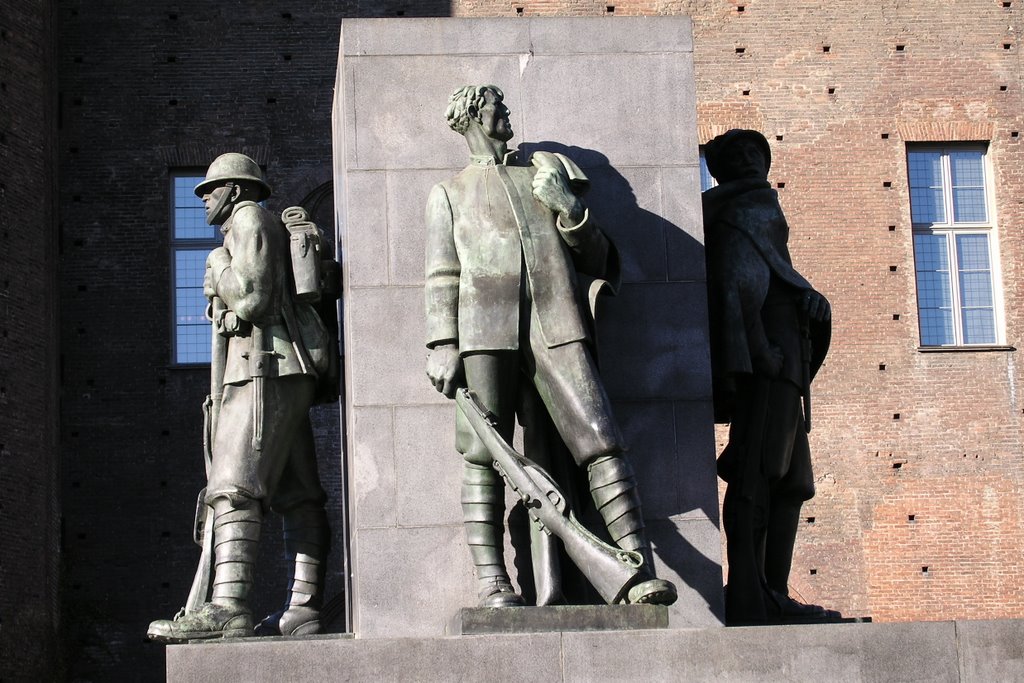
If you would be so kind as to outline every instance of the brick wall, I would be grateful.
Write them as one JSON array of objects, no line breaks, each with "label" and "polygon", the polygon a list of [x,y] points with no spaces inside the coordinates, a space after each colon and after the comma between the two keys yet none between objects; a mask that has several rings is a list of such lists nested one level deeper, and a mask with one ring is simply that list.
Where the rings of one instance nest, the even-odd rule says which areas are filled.
[{"label": "brick wall", "polygon": [[[172,617],[186,599],[199,554],[190,534],[197,494],[204,484],[200,406],[209,389],[209,369],[172,366],[172,294],[170,289],[169,172],[176,168],[202,169],[222,151],[245,151],[262,164],[275,192],[267,207],[278,211],[299,201],[331,179],[330,113],[339,31],[334,3],[208,3],[195,0],[170,3],[60,1],[59,5],[61,117],[61,211],[62,425],[65,549],[65,613],[71,645],[70,675],[85,680],[133,680],[163,677],[163,647],[143,643],[149,620]],[[318,448],[335,531],[341,528],[340,418],[337,405],[317,409]],[[279,521],[269,515],[261,551],[256,608],[263,615],[276,609],[283,600],[287,579],[281,557]],[[339,551],[332,556],[329,596],[340,591],[342,570]],[[318,215],[331,233],[332,208],[328,205]]]},{"label": "brick wall", "polygon": [[[834,302],[834,349],[816,384],[814,448],[819,496],[806,506],[792,580],[796,595],[880,620],[1021,617],[1024,599],[1012,576],[1021,551],[1021,419],[1015,351],[919,353],[905,155],[908,140],[987,140],[995,172],[999,249],[1007,342],[1016,343],[1020,329],[1021,174],[1022,86],[1017,34],[1021,0],[998,0],[796,3],[779,0],[682,0],[675,2],[371,2],[204,3],[193,0],[156,4],[59,0],[60,141],[62,449],[66,571],[65,613],[71,629],[73,675],[80,678],[161,677],[162,648],[141,645],[148,620],[172,615],[186,595],[197,554],[188,537],[196,491],[202,484],[199,405],[207,390],[205,371],[171,368],[167,172],[176,165],[203,166],[219,152],[243,148],[260,158],[276,191],[271,209],[293,203],[330,177],[329,118],[341,16],[458,16],[690,14],[694,20],[699,120],[703,140],[734,125],[762,129],[774,148],[772,174],[792,228],[792,250],[797,267]],[[341,484],[337,412],[325,409],[320,415],[322,460],[337,522]],[[281,598],[279,547],[265,543],[260,609]],[[47,424],[45,394],[38,396],[42,416],[20,424]],[[25,272],[11,278],[12,287],[31,287]],[[37,301],[24,292],[14,301]],[[42,428],[24,436],[38,441]]]},{"label": "brick wall", "polygon": [[1020,617],[1024,610],[1020,588],[1010,577],[1024,545],[1021,535],[1021,408],[1015,387],[1021,378],[1014,351],[927,353],[918,352],[915,284],[905,154],[907,141],[988,141],[995,182],[995,198],[1007,342],[1017,343],[1021,328],[1019,279],[1021,211],[1021,76],[1017,36],[1006,30],[1020,19],[1020,4],[982,0],[938,7],[929,2],[801,5],[780,1],[739,2],[718,4],[712,13],[694,3],[699,116],[705,138],[738,125],[763,130],[773,146],[772,182],[785,185],[779,195],[792,229],[791,248],[796,266],[832,300],[835,318],[832,352],[815,385],[815,431],[811,434],[819,496],[807,505],[790,583],[802,597],[880,620]]},{"label": "brick wall", "polygon": [[0,654],[0,680],[48,680],[59,673],[58,645],[59,607],[58,573],[59,553],[57,411],[56,233],[56,137],[53,20],[53,2],[13,0],[0,9],[0,251]]}]

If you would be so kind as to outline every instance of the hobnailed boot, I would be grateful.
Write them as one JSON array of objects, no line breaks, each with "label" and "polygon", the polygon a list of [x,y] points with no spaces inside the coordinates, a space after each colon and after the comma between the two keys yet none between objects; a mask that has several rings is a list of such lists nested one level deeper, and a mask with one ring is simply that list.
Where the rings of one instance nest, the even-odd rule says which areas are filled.
[{"label": "hobnailed boot", "polygon": [[653,554],[645,534],[640,500],[631,466],[620,454],[598,456],[587,465],[588,477],[592,497],[614,543],[624,550],[635,551],[643,557],[643,566],[639,581],[629,589],[626,602],[670,605],[676,601],[677,593],[674,585],[668,581],[656,578],[654,572]]},{"label": "hobnailed boot", "polygon": [[318,634],[321,628],[320,612],[323,602],[324,581],[330,541],[326,512],[323,508],[299,508],[283,514],[283,522],[285,553],[289,563],[289,598],[284,608],[265,618],[255,627],[256,636],[300,636]]},{"label": "hobnailed boot", "polygon": [[479,584],[479,607],[504,607],[521,606],[525,603],[512,587],[503,558],[504,508],[504,488],[500,477],[494,469],[466,462],[464,466],[464,475],[461,498],[467,541]]},{"label": "hobnailed boot", "polygon": [[262,522],[262,512],[257,501],[252,501],[245,507],[232,507],[228,499],[218,499],[214,505],[214,545],[215,569],[211,602],[205,603],[196,611],[186,614],[182,611],[171,620],[158,620],[150,623],[148,638],[159,642],[176,643],[223,638],[254,636],[252,615],[247,600],[253,583],[254,569]]}]

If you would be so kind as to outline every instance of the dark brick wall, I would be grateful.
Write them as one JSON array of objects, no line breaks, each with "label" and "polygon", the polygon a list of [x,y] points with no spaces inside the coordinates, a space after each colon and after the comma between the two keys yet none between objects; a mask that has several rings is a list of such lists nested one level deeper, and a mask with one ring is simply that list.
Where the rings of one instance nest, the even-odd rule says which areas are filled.
[{"label": "dark brick wall", "polygon": [[[71,675],[80,680],[161,678],[163,649],[142,644],[147,622],[173,614],[185,598],[198,552],[188,539],[195,496],[202,483],[199,407],[208,385],[204,370],[170,368],[168,170],[178,166],[203,166],[219,152],[241,149],[261,160],[276,191],[271,209],[295,203],[330,177],[330,114],[339,22],[343,16],[690,14],[694,19],[698,101],[702,140],[733,126],[758,127],[768,135],[775,153],[772,173],[792,227],[792,249],[797,266],[832,300],[835,310],[834,349],[816,385],[816,427],[812,437],[820,493],[807,507],[791,581],[796,595],[883,620],[1024,617],[1024,596],[1013,573],[1022,551],[1021,411],[1016,351],[919,353],[904,149],[906,141],[988,140],[995,174],[1000,265],[1008,342],[1018,342],[1022,211],[1021,131],[1020,0],[997,0],[794,3],[783,0],[695,0],[636,2],[351,2],[211,3],[59,0],[61,136],[61,434],[65,536],[65,614],[69,629]],[[336,408],[319,410],[320,449],[335,520],[340,516],[340,441]],[[271,609],[283,591],[276,528],[267,528],[258,609]],[[11,301],[39,303],[29,292],[51,268],[10,279],[27,290]],[[44,390],[37,398],[41,412],[16,424],[52,424]],[[31,429],[25,439],[45,439],[46,429]],[[0,194],[0,208],[8,217],[10,201]],[[44,486],[35,501],[53,499]],[[341,584],[335,562],[332,593]]]},{"label": "dark brick wall", "polygon": [[58,628],[60,611],[58,582],[59,544],[57,429],[58,419],[56,291],[56,102],[54,21],[53,2],[13,0],[0,6],[0,680],[47,680],[59,674]]},{"label": "dark brick wall", "polygon": [[[200,406],[209,389],[209,370],[171,365],[172,314],[170,285],[169,172],[178,167],[203,168],[222,151],[245,151],[262,163],[275,193],[267,205],[275,211],[299,202],[331,178],[330,117],[340,21],[334,3],[80,2],[59,2],[60,47],[62,256],[61,260],[62,428],[66,585],[64,608],[70,638],[69,668],[73,678],[84,680],[162,679],[163,647],[143,643],[149,620],[172,617],[186,599],[199,551],[189,538],[197,494],[204,484]],[[340,419],[337,405],[317,410],[318,447],[335,528],[340,528],[341,500]],[[279,522],[271,516],[264,533],[256,610],[269,614],[284,599],[285,569],[280,559]],[[332,559],[330,595],[340,591],[341,563],[337,552]],[[331,209],[327,206],[325,227],[331,232]]]}]

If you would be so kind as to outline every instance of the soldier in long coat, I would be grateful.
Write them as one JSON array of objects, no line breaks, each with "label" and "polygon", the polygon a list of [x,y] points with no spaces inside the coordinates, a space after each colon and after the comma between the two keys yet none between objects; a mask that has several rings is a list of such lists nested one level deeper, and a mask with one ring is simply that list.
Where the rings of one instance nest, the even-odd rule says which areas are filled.
[{"label": "soldier in long coat", "polygon": [[720,184],[703,194],[716,422],[730,423],[729,441],[718,462],[719,475],[728,483],[723,508],[729,570],[726,598],[726,620],[729,625],[830,620],[839,614],[815,605],[805,605],[788,597],[788,580],[802,503],[815,495],[807,433],[810,427],[810,382],[823,361],[829,345],[831,310],[828,301],[794,269],[788,249],[789,227],[767,176],[772,157],[767,140],[755,130],[732,130],[710,141],[704,150],[708,168]]}]

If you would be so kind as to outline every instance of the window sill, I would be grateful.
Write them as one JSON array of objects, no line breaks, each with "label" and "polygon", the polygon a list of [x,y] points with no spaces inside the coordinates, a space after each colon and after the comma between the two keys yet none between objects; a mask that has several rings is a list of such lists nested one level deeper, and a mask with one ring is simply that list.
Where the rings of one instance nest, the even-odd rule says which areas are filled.
[{"label": "window sill", "polygon": [[188,364],[182,363],[177,363],[169,364],[164,367],[168,370],[175,371],[205,370],[209,370],[210,366],[209,361],[204,363],[192,363]]},{"label": "window sill", "polygon": [[1009,352],[1016,351],[1016,347],[1009,345],[980,345],[976,346],[918,346],[917,351],[923,353],[943,353],[950,352],[954,353],[965,352]]}]

